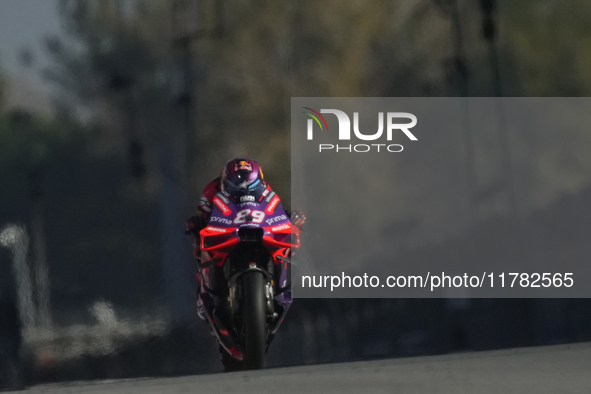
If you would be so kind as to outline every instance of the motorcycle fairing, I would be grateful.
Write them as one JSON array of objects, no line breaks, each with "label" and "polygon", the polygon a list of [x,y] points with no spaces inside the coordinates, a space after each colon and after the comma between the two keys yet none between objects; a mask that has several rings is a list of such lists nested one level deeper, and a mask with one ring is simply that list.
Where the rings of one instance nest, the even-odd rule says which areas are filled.
[{"label": "motorcycle fairing", "polygon": [[[299,248],[299,229],[290,224],[290,220],[283,208],[278,195],[272,192],[258,202],[249,201],[235,202],[221,191],[214,198],[214,203],[208,226],[200,232],[201,248],[202,252],[220,252],[212,254],[222,254],[234,248],[241,240],[240,229],[262,229],[262,241],[274,258],[275,265],[281,262],[275,258],[279,254],[284,255],[285,251],[278,250],[288,248]],[[222,266],[225,260],[225,256],[217,256],[224,258],[214,264]],[[202,259],[202,264],[206,263],[209,259]]]}]

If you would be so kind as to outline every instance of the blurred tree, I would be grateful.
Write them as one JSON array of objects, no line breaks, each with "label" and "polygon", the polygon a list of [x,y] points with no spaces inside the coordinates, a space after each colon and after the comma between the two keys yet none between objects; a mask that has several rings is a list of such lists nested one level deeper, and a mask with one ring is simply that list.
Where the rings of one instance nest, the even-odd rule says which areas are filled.
[{"label": "blurred tree", "polygon": [[[591,65],[591,56],[583,49],[591,43],[591,30],[588,23],[588,17],[591,12],[591,4],[583,0],[564,2],[553,0],[541,2],[528,0],[520,2],[501,1],[498,9],[503,11],[503,19],[501,23],[503,48],[507,61],[505,70],[518,79],[518,86],[509,85],[512,95],[535,96],[588,96],[591,89],[591,79],[588,70]],[[529,23],[522,23],[525,19]]]}]

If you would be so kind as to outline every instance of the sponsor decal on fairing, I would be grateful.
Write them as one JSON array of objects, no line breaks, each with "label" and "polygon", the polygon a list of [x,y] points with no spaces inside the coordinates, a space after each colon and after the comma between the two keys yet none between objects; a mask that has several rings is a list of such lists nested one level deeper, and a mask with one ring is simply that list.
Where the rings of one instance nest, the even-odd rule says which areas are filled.
[{"label": "sponsor decal on fairing", "polygon": [[217,197],[221,199],[224,203],[229,204],[230,202],[229,197],[228,199],[229,194],[225,191],[222,191],[218,193],[217,192],[216,197]]},{"label": "sponsor decal on fairing", "polygon": [[265,200],[266,202],[270,202],[271,200],[276,194],[275,192],[271,192],[267,198]]},{"label": "sponsor decal on fairing", "polygon": [[213,202],[222,212],[226,216],[231,214],[232,212],[228,206],[224,204],[224,202],[217,196],[215,196],[213,200]]},{"label": "sponsor decal on fairing", "polygon": [[286,215],[280,215],[273,218],[267,219],[266,222],[268,225],[288,219]]},{"label": "sponsor decal on fairing", "polygon": [[227,225],[231,225],[232,223],[232,221],[228,219],[216,216],[212,216],[214,217],[211,217],[210,222],[216,222]]},{"label": "sponsor decal on fairing", "polygon": [[277,206],[279,204],[280,200],[279,196],[275,195],[265,210],[266,213],[268,214],[272,214]]},{"label": "sponsor decal on fairing", "polygon": [[206,230],[215,232],[226,233],[227,231],[227,229],[226,229],[210,226],[209,225],[206,229]]},{"label": "sponsor decal on fairing", "polygon": [[272,232],[283,230],[292,228],[290,224],[284,224],[279,226],[273,227],[272,226],[271,231],[274,231]]}]

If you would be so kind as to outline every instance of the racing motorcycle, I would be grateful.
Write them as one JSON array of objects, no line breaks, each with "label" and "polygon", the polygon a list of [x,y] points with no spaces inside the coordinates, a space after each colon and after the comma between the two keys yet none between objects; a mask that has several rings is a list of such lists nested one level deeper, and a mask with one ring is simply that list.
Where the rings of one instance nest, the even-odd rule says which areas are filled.
[{"label": "racing motorcycle", "polygon": [[201,253],[198,272],[203,285],[199,294],[210,330],[219,343],[221,358],[226,371],[264,368],[266,353],[282,322],[291,304],[291,251],[300,246],[300,229],[290,223],[290,217],[283,208],[278,195],[274,192],[265,192],[258,202],[253,196],[242,196],[239,201],[233,200],[227,192],[221,191],[213,199],[212,211],[207,227],[200,231]]}]

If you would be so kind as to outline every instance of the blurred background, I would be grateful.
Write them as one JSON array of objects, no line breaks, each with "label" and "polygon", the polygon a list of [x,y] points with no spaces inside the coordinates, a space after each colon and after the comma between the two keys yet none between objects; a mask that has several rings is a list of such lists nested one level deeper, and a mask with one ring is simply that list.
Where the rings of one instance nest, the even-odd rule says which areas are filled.
[{"label": "blurred background", "polygon": [[[191,257],[191,240],[183,235],[185,219],[194,212],[203,186],[217,175],[227,159],[244,154],[262,164],[266,178],[290,209],[290,97],[511,96],[588,96],[591,91],[590,4],[587,0],[364,0],[282,1],[158,0],[2,0],[0,8],[0,387],[59,381],[220,372],[215,342],[195,313],[194,263]],[[270,366],[307,364],[563,343],[591,340],[591,301],[584,299],[453,299],[405,299],[297,300],[269,353]],[[502,128],[494,135],[469,131],[457,143],[467,148],[466,168],[457,177],[469,175],[466,196],[473,204],[470,230],[417,251],[407,240],[420,223],[412,218],[392,223],[391,234],[399,253],[413,259],[433,250],[458,258],[480,258],[483,243],[504,228],[499,250],[527,225],[539,230],[538,242],[556,242],[563,258],[587,243],[591,189],[591,134],[526,138],[527,156],[512,154]],[[536,202],[537,209],[523,217],[513,186],[515,167],[528,164],[532,179],[542,179],[547,190]],[[418,179],[426,193],[435,193],[433,178]],[[581,229],[578,237],[562,236],[570,223]]]}]

